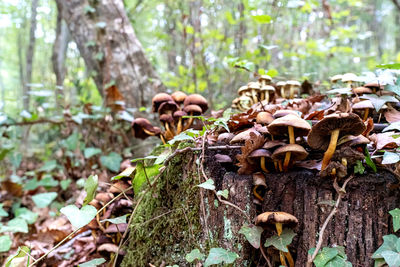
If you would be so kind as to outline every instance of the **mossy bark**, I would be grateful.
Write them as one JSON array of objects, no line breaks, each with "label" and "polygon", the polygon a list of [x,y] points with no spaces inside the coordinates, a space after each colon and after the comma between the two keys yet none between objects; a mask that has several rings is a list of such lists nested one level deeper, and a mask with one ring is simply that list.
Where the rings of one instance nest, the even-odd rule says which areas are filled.
[{"label": "mossy bark", "polygon": [[[196,247],[205,254],[213,247],[220,247],[236,252],[241,257],[235,261],[235,266],[256,266],[265,264],[258,250],[253,249],[238,231],[247,222],[244,215],[236,209],[219,203],[212,192],[195,186],[201,182],[197,163],[198,154],[188,153],[177,156],[169,165],[168,169],[152,191],[145,196],[134,218],[124,260],[122,266],[146,266],[151,263],[157,266],[163,263],[167,265],[194,266],[185,261],[185,255]],[[235,165],[223,166],[214,160],[215,153],[228,153],[233,159],[239,150],[223,151],[206,151],[205,165],[207,176],[215,181],[216,190],[229,189],[229,201],[246,211],[252,220],[258,213],[265,211],[286,211],[296,216],[300,222],[295,230],[297,234],[292,243],[290,249],[295,258],[296,266],[305,266],[308,249],[315,247],[319,230],[332,208],[329,204],[336,199],[337,195],[330,179],[321,179],[316,172],[302,169],[295,170],[287,173],[267,174],[267,188],[262,205],[254,205],[253,200],[251,175],[237,175]],[[337,213],[327,227],[323,246],[339,245],[346,247],[346,253],[353,266],[373,266],[372,254],[382,243],[382,237],[392,232],[392,222],[388,211],[400,206],[400,191],[397,185],[399,181],[389,172],[381,170],[376,174],[371,173],[355,177],[347,186],[346,193]],[[272,233],[264,232],[263,240]],[[268,250],[271,256],[275,251]]]}]

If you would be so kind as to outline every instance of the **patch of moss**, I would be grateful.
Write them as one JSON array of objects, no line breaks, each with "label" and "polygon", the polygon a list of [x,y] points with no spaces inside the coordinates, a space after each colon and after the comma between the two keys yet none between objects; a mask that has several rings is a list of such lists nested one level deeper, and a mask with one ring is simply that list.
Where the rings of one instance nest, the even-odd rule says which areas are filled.
[{"label": "patch of moss", "polygon": [[[198,184],[194,162],[190,162],[194,157],[190,154],[179,155],[172,159],[167,169],[159,179],[154,188],[145,195],[135,214],[131,226],[130,224],[131,231],[129,236],[128,245],[124,248],[127,253],[123,259],[122,266],[148,266],[149,263],[159,266],[163,261],[168,265],[178,264],[180,266],[184,266],[188,264],[185,260],[185,255],[189,253],[192,249],[200,247],[199,241],[201,236],[201,227],[199,217],[199,189],[194,186]],[[137,195],[136,200],[141,197]],[[183,173],[188,174],[183,177]]]}]

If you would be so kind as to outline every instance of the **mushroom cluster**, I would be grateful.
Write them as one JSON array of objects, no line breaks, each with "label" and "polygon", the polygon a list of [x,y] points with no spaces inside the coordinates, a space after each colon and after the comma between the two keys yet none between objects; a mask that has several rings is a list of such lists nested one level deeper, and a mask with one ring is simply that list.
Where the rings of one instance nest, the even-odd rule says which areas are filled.
[{"label": "mushroom cluster", "polygon": [[301,83],[295,80],[280,81],[275,84],[272,84],[272,78],[267,75],[262,75],[258,77],[258,82],[250,82],[246,85],[240,87],[237,92],[239,96],[232,101],[232,107],[241,111],[245,111],[249,109],[253,105],[261,101],[266,104],[274,102],[280,103],[285,99],[293,99],[300,96]]},{"label": "mushroom cluster", "polygon": [[196,119],[192,116],[198,116],[203,114],[208,108],[208,102],[203,96],[196,94],[187,95],[183,92],[177,91],[170,95],[166,93],[159,93],[154,96],[152,100],[152,111],[159,115],[159,120],[164,128],[164,132],[158,127],[152,125],[149,120],[142,118],[138,118],[133,121],[132,126],[133,131],[136,138],[144,139],[150,136],[156,136],[160,138],[164,144],[175,136],[188,129],[194,126]]}]

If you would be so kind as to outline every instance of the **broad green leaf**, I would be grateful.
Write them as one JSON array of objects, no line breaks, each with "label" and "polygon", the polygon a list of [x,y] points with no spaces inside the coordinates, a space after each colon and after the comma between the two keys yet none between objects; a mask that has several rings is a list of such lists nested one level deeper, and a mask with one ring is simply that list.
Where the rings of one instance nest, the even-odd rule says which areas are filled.
[{"label": "broad green leaf", "polygon": [[359,160],[357,160],[356,163],[356,165],[354,165],[354,173],[356,173],[363,174],[365,170],[365,169],[361,161]]},{"label": "broad green leaf", "polygon": [[95,155],[100,154],[101,154],[102,150],[98,148],[93,147],[89,147],[84,149],[84,156],[86,159],[90,158]]},{"label": "broad green leaf", "polygon": [[235,25],[236,23],[236,22],[231,12],[230,11],[226,11],[225,14],[225,16],[227,20],[230,25]]},{"label": "broad green leaf", "polygon": [[105,219],[100,222],[104,222],[107,221],[114,224],[118,224],[127,223],[127,218],[128,214],[125,214],[125,215],[114,218],[109,219]]},{"label": "broad green leaf", "polygon": [[86,181],[85,184],[84,188],[86,192],[86,196],[84,200],[83,205],[86,205],[94,199],[98,185],[98,176],[96,175],[90,175]]},{"label": "broad green leaf", "polygon": [[214,180],[210,179],[208,179],[208,180],[201,184],[197,185],[199,187],[209,190],[215,190]]},{"label": "broad green leaf", "polygon": [[398,122],[396,122],[392,123],[388,126],[383,129],[382,132],[392,131],[393,130],[400,131],[400,121]]},{"label": "broad green leaf", "polygon": [[266,74],[270,76],[271,78],[275,77],[279,74],[278,70],[274,69],[269,69]]},{"label": "broad green leaf", "polygon": [[94,259],[90,261],[83,263],[81,263],[77,266],[80,267],[95,267],[101,264],[106,262],[107,261],[103,258],[98,258]]},{"label": "broad green leaf", "polygon": [[400,253],[392,251],[385,251],[381,253],[382,257],[384,258],[386,263],[387,263],[389,267],[399,267],[400,265]]},{"label": "broad green leaf", "polygon": [[60,181],[60,185],[62,189],[63,190],[65,190],[63,191],[67,190],[72,181],[71,179],[68,179]]},{"label": "broad green leaf", "polygon": [[204,264],[205,267],[216,264],[222,264],[220,263],[230,264],[234,262],[239,256],[239,255],[233,252],[228,251],[222,248],[211,248],[211,249],[207,258]]},{"label": "broad green leaf", "polygon": [[114,152],[111,152],[110,154],[106,156],[104,155],[100,157],[100,161],[102,165],[110,170],[110,171],[117,172],[119,171],[121,162],[122,162],[122,157],[118,154]]},{"label": "broad green leaf", "polygon": [[95,217],[97,212],[96,208],[90,205],[88,205],[84,206],[80,209],[74,205],[68,205],[60,210],[61,213],[64,214],[75,228],[80,228],[86,225]]},{"label": "broad green leaf", "polygon": [[258,226],[252,225],[245,225],[240,228],[239,233],[245,235],[245,236],[248,241],[254,248],[258,249],[260,246],[261,235],[263,231],[263,228]]},{"label": "broad green leaf", "polygon": [[[190,136],[188,133],[184,132],[183,132],[175,136],[174,137],[174,138],[169,141],[168,140],[168,144],[172,145],[176,143],[177,142],[185,141],[190,140],[194,140],[194,137]],[[185,115],[184,117],[186,117]]]},{"label": "broad green leaf", "polygon": [[335,257],[327,263],[324,267],[352,267],[352,264],[345,259],[338,255]]},{"label": "broad green leaf", "polygon": [[381,64],[376,66],[377,68],[386,69],[400,69],[400,63],[393,63],[391,64]]},{"label": "broad green leaf", "polygon": [[382,267],[386,265],[386,263],[384,259],[382,258],[378,258],[380,259],[375,259],[374,266],[375,267]]},{"label": "broad green leaf", "polygon": [[382,258],[384,257],[380,254],[385,251],[396,251],[396,244],[399,238],[396,236],[392,234],[391,235],[387,235],[383,236],[383,240],[384,240],[383,244],[376,250],[372,256],[373,259],[377,259]]},{"label": "broad green leaf", "polygon": [[49,187],[54,187],[58,186],[59,182],[52,177],[51,175],[47,174],[38,182],[39,187],[40,186]]},{"label": "broad green leaf", "polygon": [[36,177],[32,179],[29,179],[27,183],[24,184],[24,190],[35,190],[40,184]]},{"label": "broad green leaf", "polygon": [[193,249],[190,253],[185,256],[186,261],[190,263],[191,263],[195,260],[203,260],[205,256],[203,253],[201,253],[199,249]]},{"label": "broad green leaf", "polygon": [[335,88],[337,89],[333,89],[326,92],[328,94],[332,94],[337,95],[335,94],[347,95],[351,95],[353,93],[351,89],[349,88]]},{"label": "broad green leaf", "polygon": [[131,177],[131,176],[134,172],[136,168],[137,167],[129,167],[127,168],[122,172],[117,175],[112,177],[111,180],[118,180],[124,177]]},{"label": "broad green leaf", "polygon": [[9,215],[8,212],[3,209],[4,203],[0,203],[0,217],[7,217]]},{"label": "broad green leaf", "polygon": [[365,94],[360,97],[360,98],[367,99],[371,101],[374,107],[377,112],[381,109],[384,104],[389,102],[394,103],[400,102],[395,98],[395,97],[387,95],[382,96],[378,96],[374,94]]},{"label": "broad green leaf", "polygon": [[253,18],[252,19],[257,23],[262,24],[266,24],[271,22],[272,18],[268,15],[255,15],[251,17]]},{"label": "broad green leaf", "polygon": [[313,262],[314,262],[315,266],[318,267],[322,267],[326,266],[327,263],[333,259],[339,254],[339,250],[337,248],[333,248],[325,247],[323,249],[319,251]]},{"label": "broad green leaf", "polygon": [[33,201],[37,207],[42,208],[47,207],[57,196],[57,192],[50,192],[46,193],[43,193],[37,194],[31,197]]},{"label": "broad green leaf", "polygon": [[154,165],[147,167],[144,168],[143,164],[139,161],[136,166],[136,173],[134,178],[132,182],[132,184],[135,194],[138,194],[142,186],[146,181],[146,174],[150,181],[157,175],[159,174],[159,169],[162,165]]},{"label": "broad green leaf", "polygon": [[393,226],[394,232],[397,232],[400,228],[400,209],[398,208],[395,209],[388,212],[390,213],[390,214],[393,218]]},{"label": "broad green leaf", "polygon": [[27,223],[24,219],[20,218],[15,218],[9,221],[8,222],[6,226],[1,226],[1,230],[0,232],[12,232],[16,233],[17,232],[28,233],[28,227]]},{"label": "broad green leaf", "polygon": [[10,250],[12,243],[12,241],[10,237],[11,236],[5,235],[1,236],[0,237],[0,252],[6,252]]},{"label": "broad green leaf", "polygon": [[275,248],[284,252],[288,252],[287,246],[290,245],[293,239],[296,234],[292,229],[287,228],[283,230],[280,236],[276,235],[273,236],[269,238],[267,238],[264,245],[265,247],[274,246]]},{"label": "broad green leaf", "polygon": [[45,172],[50,172],[54,170],[57,166],[57,164],[56,160],[49,160],[51,161],[46,161],[44,165],[40,168],[39,169],[38,171]]},{"label": "broad green leaf", "polygon": [[[26,256],[30,257],[27,255],[31,253],[31,252],[30,248],[26,246],[21,246],[23,247],[19,247],[17,252],[15,253],[17,254],[11,255],[11,256],[7,258],[7,263],[6,261],[5,267],[7,267],[14,266],[12,262],[15,258],[25,258]],[[28,261],[29,263],[29,260]]]},{"label": "broad green leaf", "polygon": [[365,159],[366,163],[375,173],[377,172],[377,168],[375,164],[372,160],[367,147],[365,147]]},{"label": "broad green leaf", "polygon": [[28,209],[23,207],[24,208],[20,208],[16,209],[14,213],[17,218],[21,218],[25,220],[28,224],[32,224],[37,221],[38,215],[38,214]]},{"label": "broad green leaf", "polygon": [[78,132],[75,132],[72,134],[66,139],[62,141],[61,145],[66,148],[66,149],[70,151],[74,151],[77,147],[79,142],[79,136]]},{"label": "broad green leaf", "polygon": [[224,197],[226,199],[228,199],[229,195],[229,193],[228,189],[223,189],[225,190],[221,190],[217,191],[217,195]]},{"label": "broad green leaf", "polygon": [[400,252],[400,238],[399,238],[396,243],[396,252]]},{"label": "broad green leaf", "polygon": [[391,152],[387,151],[386,150],[383,156],[382,164],[392,164],[397,163],[400,159],[400,157],[398,153]]}]

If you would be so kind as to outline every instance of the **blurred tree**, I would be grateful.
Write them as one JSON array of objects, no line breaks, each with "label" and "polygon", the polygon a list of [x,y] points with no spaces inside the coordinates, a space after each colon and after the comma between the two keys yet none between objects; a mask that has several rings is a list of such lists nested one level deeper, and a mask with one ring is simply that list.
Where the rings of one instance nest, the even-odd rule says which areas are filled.
[{"label": "blurred tree", "polygon": [[126,106],[138,108],[147,105],[151,99],[154,92],[165,89],[162,83],[145,55],[142,47],[126,15],[122,0],[88,1],[73,0],[69,1],[56,0],[58,9],[64,19],[67,23],[71,34],[78,47],[81,54],[102,96],[106,95],[106,89],[115,84],[125,100]]}]

